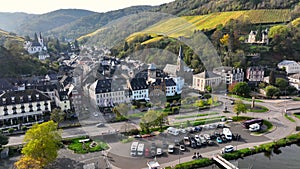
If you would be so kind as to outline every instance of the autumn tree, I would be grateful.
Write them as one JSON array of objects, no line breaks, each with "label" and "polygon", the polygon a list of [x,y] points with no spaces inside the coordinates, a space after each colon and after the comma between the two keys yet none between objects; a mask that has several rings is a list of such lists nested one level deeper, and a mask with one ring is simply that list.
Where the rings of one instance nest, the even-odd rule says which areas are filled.
[{"label": "autumn tree", "polygon": [[33,125],[31,129],[30,129],[26,132],[24,140],[25,144],[22,150],[22,154],[26,157],[32,158],[37,160],[41,162],[41,164],[43,167],[47,165],[55,160],[58,154],[59,147],[61,139],[61,134],[57,129],[57,123],[56,123],[52,121],[48,121],[48,122]]},{"label": "autumn tree", "polygon": [[43,167],[42,168],[42,163],[38,160],[35,159],[31,157],[23,156],[21,159],[14,164],[16,169],[42,169]]},{"label": "autumn tree", "polygon": [[235,103],[233,110],[235,114],[236,112],[237,118],[238,121],[238,116],[242,113],[246,113],[247,111],[247,106],[240,100],[236,100]]}]

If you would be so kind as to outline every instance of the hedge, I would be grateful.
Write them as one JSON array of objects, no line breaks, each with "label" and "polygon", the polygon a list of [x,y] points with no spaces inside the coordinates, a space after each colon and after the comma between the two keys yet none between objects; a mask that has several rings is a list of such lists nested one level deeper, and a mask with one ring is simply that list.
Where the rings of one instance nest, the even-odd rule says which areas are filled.
[{"label": "hedge", "polygon": [[202,158],[200,159],[199,159],[191,161],[185,163],[177,164],[174,169],[187,169],[196,168],[208,166],[214,163],[215,162],[211,159],[207,158]]}]

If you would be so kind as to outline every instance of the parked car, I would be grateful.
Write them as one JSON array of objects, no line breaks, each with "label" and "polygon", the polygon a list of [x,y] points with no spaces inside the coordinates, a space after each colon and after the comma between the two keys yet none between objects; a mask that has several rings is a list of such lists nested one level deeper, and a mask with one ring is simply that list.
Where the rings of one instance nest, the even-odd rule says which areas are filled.
[{"label": "parked car", "polygon": [[222,143],[222,141],[221,137],[217,137],[216,140],[218,143]]},{"label": "parked car", "polygon": [[186,150],[186,149],[185,145],[180,145],[179,148],[181,152],[182,150],[182,152]]},{"label": "parked car", "polygon": [[174,153],[174,149],[175,149],[174,145],[169,145],[168,148],[168,153]]},{"label": "parked car", "polygon": [[174,142],[175,146],[179,146],[180,144],[180,140],[179,139],[175,139]]},{"label": "parked car", "polygon": [[203,135],[206,140],[210,140],[211,139],[209,134],[203,134]]},{"label": "parked car", "polygon": [[232,145],[228,145],[226,146],[223,148],[222,148],[221,152],[222,154],[232,152],[234,151],[234,147]]},{"label": "parked car", "polygon": [[190,139],[190,144],[191,142],[190,146],[195,149],[196,147],[197,149],[196,141],[192,136]]},{"label": "parked car", "polygon": [[225,135],[222,134],[221,137],[223,143],[226,143],[228,141],[225,136]]},{"label": "parked car", "polygon": [[198,132],[202,131],[202,127],[198,126],[196,126],[195,128],[194,126],[194,131]]},{"label": "parked car", "polygon": [[155,143],[153,143],[155,142],[151,143],[150,152],[152,156],[155,156],[156,154],[156,150],[157,148]]},{"label": "parked car", "polygon": [[157,148],[156,152],[156,156],[157,155],[159,156],[163,154],[162,148]]},{"label": "parked car", "polygon": [[200,141],[201,141],[198,135],[195,135],[194,137],[197,142]]},{"label": "parked car", "polygon": [[208,140],[207,143],[210,147],[211,146],[215,145],[215,142],[211,140]]},{"label": "parked car", "polygon": [[150,156],[150,152],[149,148],[145,148],[144,155],[145,157],[149,157]]},{"label": "parked car", "polygon": [[100,123],[96,124],[96,127],[104,127],[106,125],[103,123]]}]

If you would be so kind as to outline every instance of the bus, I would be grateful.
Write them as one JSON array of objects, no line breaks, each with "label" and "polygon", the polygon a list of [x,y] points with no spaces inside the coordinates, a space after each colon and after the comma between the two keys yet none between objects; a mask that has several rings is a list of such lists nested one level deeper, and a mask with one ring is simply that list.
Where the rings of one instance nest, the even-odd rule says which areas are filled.
[{"label": "bus", "polygon": [[263,119],[256,118],[256,119],[247,120],[243,122],[242,123],[243,127],[247,128],[248,129],[251,124],[255,124],[256,123],[260,125],[260,127],[263,123]]}]

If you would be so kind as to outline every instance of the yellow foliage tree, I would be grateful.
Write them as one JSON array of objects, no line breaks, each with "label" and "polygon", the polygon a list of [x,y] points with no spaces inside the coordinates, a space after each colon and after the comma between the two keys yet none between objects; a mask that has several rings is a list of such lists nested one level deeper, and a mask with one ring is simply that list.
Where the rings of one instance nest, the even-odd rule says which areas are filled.
[{"label": "yellow foliage tree", "polygon": [[228,46],[229,38],[229,34],[227,34],[223,35],[223,36],[220,40],[221,44],[225,45],[223,46]]},{"label": "yellow foliage tree", "polygon": [[50,163],[54,161],[58,155],[57,152],[59,149],[59,147],[61,139],[61,134],[57,129],[57,123],[56,123],[52,121],[50,121],[40,124],[35,124],[32,128],[27,131],[25,135],[24,142],[26,143],[22,150],[22,154],[26,157],[28,157],[39,160],[41,162],[42,166],[45,166]]},{"label": "yellow foliage tree", "polygon": [[36,160],[33,158],[25,156],[23,156],[20,160],[15,163],[15,165],[16,169],[42,169],[42,165],[40,161]]}]

